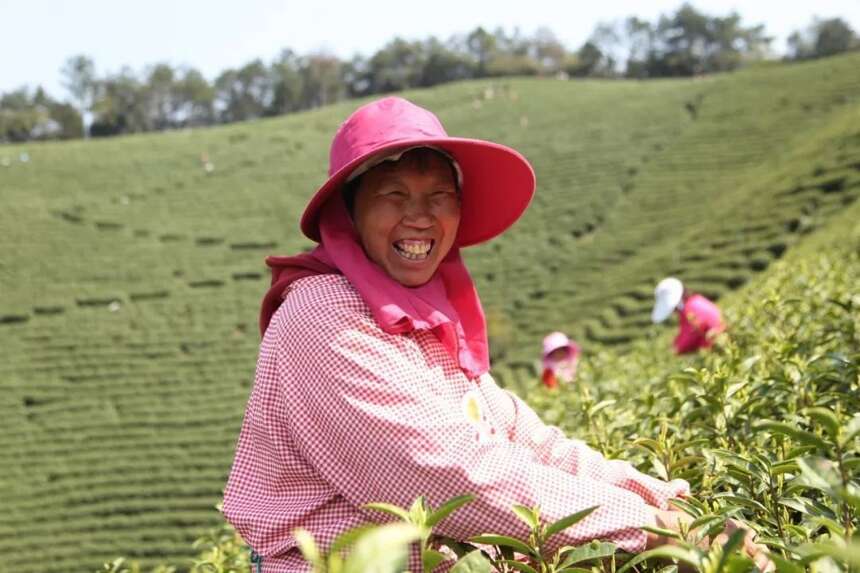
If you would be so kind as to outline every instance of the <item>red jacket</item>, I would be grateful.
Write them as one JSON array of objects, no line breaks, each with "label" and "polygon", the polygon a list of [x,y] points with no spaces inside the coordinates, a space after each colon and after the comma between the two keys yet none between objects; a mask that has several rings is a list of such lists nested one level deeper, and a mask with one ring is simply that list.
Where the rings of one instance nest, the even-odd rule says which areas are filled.
[{"label": "red jacket", "polygon": [[554,389],[558,387],[558,381],[553,370],[550,368],[544,368],[542,375],[542,382],[547,388]]}]

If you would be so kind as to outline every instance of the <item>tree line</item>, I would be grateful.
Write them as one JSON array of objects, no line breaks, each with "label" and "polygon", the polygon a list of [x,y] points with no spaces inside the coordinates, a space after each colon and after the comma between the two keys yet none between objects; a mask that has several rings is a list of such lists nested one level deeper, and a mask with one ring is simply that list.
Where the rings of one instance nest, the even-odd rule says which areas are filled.
[{"label": "tree line", "polygon": [[[770,56],[770,39],[763,25],[745,26],[738,14],[710,16],[685,3],[672,14],[662,15],[652,23],[635,17],[597,25],[588,40],[575,51],[568,50],[549,28],[541,28],[529,36],[498,29],[492,32],[480,27],[443,42],[434,37],[413,41],[395,38],[369,57],[358,55],[346,60],[324,53],[301,55],[287,48],[268,64],[258,58],[240,67],[223,70],[211,83],[195,68],[158,63],[139,74],[128,68],[99,76],[91,58],[81,55],[69,58],[60,72],[71,101],[56,101],[40,87],[32,91],[25,87],[0,95],[0,141],[20,141],[101,136],[211,125],[274,116],[329,104],[344,99],[434,85],[459,80],[503,76],[533,76],[627,78],[681,77],[728,71]],[[860,48],[860,38],[843,19],[816,19],[806,28],[790,35],[787,59],[798,60],[822,57]]]}]

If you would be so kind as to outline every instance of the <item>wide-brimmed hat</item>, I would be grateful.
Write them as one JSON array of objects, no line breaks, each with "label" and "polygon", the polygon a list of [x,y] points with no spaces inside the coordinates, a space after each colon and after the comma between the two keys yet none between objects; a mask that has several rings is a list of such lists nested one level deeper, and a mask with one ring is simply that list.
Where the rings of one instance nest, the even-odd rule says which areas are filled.
[{"label": "wide-brimmed hat", "polygon": [[659,282],[655,290],[655,304],[652,311],[652,321],[657,324],[667,319],[679,305],[683,297],[683,284],[679,279],[672,277],[668,277]]},{"label": "wide-brimmed hat", "polygon": [[543,338],[543,357],[545,358],[555,350],[562,348],[566,349],[571,357],[574,357],[578,355],[580,351],[579,346],[572,342],[564,332],[552,332]]},{"label": "wide-brimmed hat", "polygon": [[387,97],[359,107],[340,127],[335,135],[330,149],[329,178],[311,199],[301,219],[301,230],[310,239],[320,242],[319,219],[321,208],[332,194],[338,191],[357,169],[365,169],[378,158],[383,158],[400,149],[425,146],[442,150],[454,160],[461,176],[461,217],[456,244],[461,247],[477,244],[495,237],[511,226],[526,209],[534,193],[535,177],[532,167],[520,153],[506,146],[483,140],[449,137],[438,119],[433,113],[399,97]]}]

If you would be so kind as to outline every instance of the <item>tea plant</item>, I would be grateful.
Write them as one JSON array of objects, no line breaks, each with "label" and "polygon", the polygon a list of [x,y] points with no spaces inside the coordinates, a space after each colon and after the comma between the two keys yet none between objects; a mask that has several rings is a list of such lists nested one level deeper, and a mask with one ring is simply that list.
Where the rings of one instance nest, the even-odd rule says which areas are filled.
[{"label": "tea plant", "polygon": [[[406,557],[405,545],[416,540],[424,573],[430,573],[446,559],[446,554],[436,548],[447,548],[457,559],[450,569],[454,573],[484,572],[571,573],[578,570],[572,566],[615,556],[615,544],[596,541],[579,547],[563,546],[548,556],[546,546],[551,538],[588,516],[596,507],[585,509],[548,524],[542,522],[539,507],[512,506],[513,513],[529,527],[530,532],[527,540],[491,533],[474,536],[465,542],[433,534],[433,527],[460,507],[474,499],[469,494],[451,499],[434,512],[423,497],[419,497],[408,510],[390,504],[370,503],[366,508],[384,512],[400,519],[399,523],[358,528],[339,537],[331,547],[327,556],[322,556],[306,532],[298,531],[300,548],[307,561],[313,565],[314,573],[341,573],[347,565],[361,571],[370,570],[400,571]],[[370,538],[368,532],[385,538],[388,550],[381,552],[391,561],[368,560],[369,552],[363,548]],[[354,545],[348,557],[344,558],[342,551],[350,545]]]},{"label": "tea plant", "polygon": [[[740,293],[725,309],[731,329],[712,352],[691,358],[668,358],[668,338],[640,342],[626,355],[601,354],[584,363],[578,375],[578,389],[552,396],[536,387],[528,397],[539,410],[544,403],[556,421],[608,454],[633,460],[642,469],[666,479],[681,477],[690,481],[697,499],[678,504],[704,526],[731,517],[745,521],[771,549],[779,570],[798,571],[806,567],[849,571],[856,559],[860,505],[860,345],[860,296],[855,285],[860,284],[859,228],[847,219],[839,239],[820,240],[783,263],[775,265],[765,280]],[[705,554],[691,546],[683,561],[705,571]],[[648,393],[641,393],[642,379],[647,380]],[[630,562],[640,567],[645,554]]]}]

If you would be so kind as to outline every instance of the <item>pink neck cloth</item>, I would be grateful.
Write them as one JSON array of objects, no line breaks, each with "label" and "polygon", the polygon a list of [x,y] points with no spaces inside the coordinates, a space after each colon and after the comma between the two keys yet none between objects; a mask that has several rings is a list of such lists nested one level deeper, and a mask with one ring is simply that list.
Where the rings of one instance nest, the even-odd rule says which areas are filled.
[{"label": "pink neck cloth", "polygon": [[477,292],[456,246],[451,249],[429,282],[419,287],[409,288],[392,279],[377,265],[369,260],[364,252],[340,194],[334,194],[323,207],[320,219],[321,244],[310,253],[289,257],[267,257],[266,262],[272,269],[272,285],[263,300],[260,318],[260,329],[263,334],[292,282],[299,279],[320,274],[343,274],[361,295],[382,330],[391,334],[400,334],[420,330],[431,330],[468,378],[475,378],[490,370],[485,318]]}]

